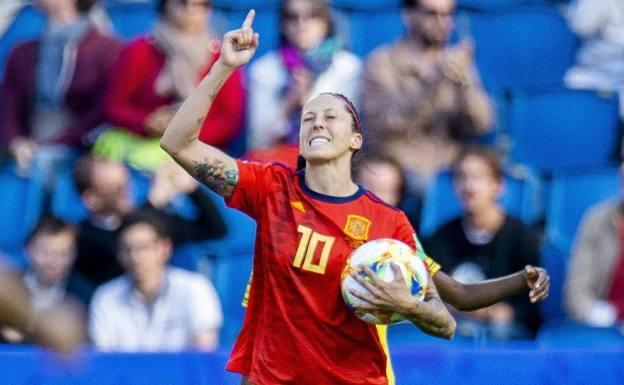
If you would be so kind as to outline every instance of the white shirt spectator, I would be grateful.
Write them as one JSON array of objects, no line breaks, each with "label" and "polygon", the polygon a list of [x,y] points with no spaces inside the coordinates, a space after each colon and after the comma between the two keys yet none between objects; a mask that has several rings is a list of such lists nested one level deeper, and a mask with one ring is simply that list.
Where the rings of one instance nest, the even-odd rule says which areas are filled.
[{"label": "white shirt spectator", "polygon": [[[261,57],[250,66],[249,105],[249,148],[271,148],[275,142],[286,134],[288,129],[287,122],[283,116],[281,100],[289,78],[288,72],[283,62],[279,52],[270,52]],[[355,55],[345,50],[339,50],[334,56],[330,66],[315,79],[310,95],[312,97],[324,92],[333,92],[342,94],[351,100],[355,102],[359,95],[361,78],[363,67],[361,60]]]},{"label": "white shirt spectator", "polygon": [[130,278],[125,275],[101,286],[95,293],[90,309],[89,330],[90,336],[97,349],[135,352],[140,351],[178,351],[192,347],[193,337],[199,333],[220,328],[223,321],[219,299],[214,288],[208,280],[200,274],[175,268],[167,268],[163,287],[154,302],[147,305],[133,287]]},{"label": "white shirt spectator", "polygon": [[572,30],[583,40],[577,55],[577,64],[566,73],[565,80],[566,86],[576,89],[591,89],[601,91],[619,92],[621,99],[624,94],[624,0],[576,0],[571,4],[567,14],[567,19]]}]

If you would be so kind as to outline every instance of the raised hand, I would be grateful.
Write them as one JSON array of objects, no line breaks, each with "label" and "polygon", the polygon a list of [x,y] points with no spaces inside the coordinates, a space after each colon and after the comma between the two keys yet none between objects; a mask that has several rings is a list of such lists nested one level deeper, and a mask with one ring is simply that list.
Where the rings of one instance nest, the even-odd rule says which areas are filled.
[{"label": "raised hand", "polygon": [[529,298],[532,303],[544,300],[548,297],[549,291],[550,278],[546,270],[542,268],[528,265],[524,269],[524,276],[526,283],[530,290],[529,294]]},{"label": "raised hand", "polygon": [[247,64],[253,56],[259,43],[259,35],[252,30],[252,25],[255,15],[255,10],[250,10],[242,24],[241,28],[236,30],[231,31],[225,34],[221,50],[220,59],[224,65],[236,68]]}]

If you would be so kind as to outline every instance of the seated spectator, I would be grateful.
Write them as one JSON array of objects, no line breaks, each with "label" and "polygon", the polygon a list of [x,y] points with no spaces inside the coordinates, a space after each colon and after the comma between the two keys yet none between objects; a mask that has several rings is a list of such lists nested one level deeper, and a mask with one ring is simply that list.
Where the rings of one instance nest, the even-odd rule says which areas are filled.
[{"label": "seated spectator", "polygon": [[37,4],[47,17],[47,25],[40,39],[18,45],[11,54],[8,60],[0,93],[0,134],[2,146],[7,148],[24,173],[31,172],[43,178],[48,185],[52,184],[57,169],[75,157],[77,152],[84,146],[87,135],[103,121],[103,91],[111,67],[121,49],[120,43],[100,34],[87,19],[86,13],[96,0],[37,0]]},{"label": "seated spectator", "polygon": [[89,332],[92,340],[96,347],[107,350],[136,351],[174,351],[192,348],[204,350],[214,350],[218,343],[218,332],[222,322],[221,308],[216,292],[208,280],[203,275],[166,266],[173,250],[171,240],[163,224],[152,213],[138,212],[126,218],[120,230],[118,257],[125,270],[126,274],[98,288],[94,297],[90,311]]},{"label": "seated spectator", "polygon": [[567,14],[568,22],[571,28],[581,39],[581,45],[577,54],[577,62],[565,75],[565,83],[567,87],[575,89],[590,89],[605,92],[614,92],[619,93],[621,102],[620,113],[624,118],[624,62],[622,58],[624,54],[624,3],[620,0],[574,0],[570,5]]},{"label": "seated spectator", "polygon": [[[87,280],[71,270],[76,257],[76,229],[71,225],[51,216],[44,216],[37,224],[27,243],[27,254],[29,265],[21,275],[30,295],[31,305],[35,314],[43,310],[57,308],[60,304],[70,301],[80,303],[85,312],[95,288]],[[25,339],[23,334],[14,329],[2,328],[0,333],[5,342],[21,342]]]},{"label": "seated spectator", "polygon": [[[490,151],[477,147],[469,147],[460,153],[453,167],[453,180],[456,192],[464,208],[464,214],[451,220],[437,229],[425,246],[431,256],[440,262],[453,278],[463,283],[468,284],[513,273],[529,265],[537,265],[539,258],[539,237],[530,227],[507,214],[497,201],[504,187],[501,166],[497,156]],[[516,338],[525,338],[534,336],[541,322],[537,308],[531,304],[526,296],[517,296],[475,312],[458,314],[458,333],[478,337],[485,336],[492,339],[501,340]]]},{"label": "seated spectator", "polygon": [[[133,202],[130,197],[130,185],[128,171],[124,165],[120,162],[84,156],[77,161],[74,170],[74,179],[82,200],[90,215],[79,224],[77,271],[97,284],[103,283],[122,274],[122,269],[116,257],[118,231],[124,217],[132,211]],[[148,195],[148,201],[141,206],[145,209],[153,211],[172,229],[170,234],[174,245],[216,238],[223,236],[226,230],[224,222],[211,199],[205,192],[198,188],[198,184],[176,164],[171,160],[159,168],[152,181]],[[188,198],[196,212],[180,213],[176,204],[184,197]]]},{"label": "seated spectator", "polygon": [[[609,327],[624,322],[624,204],[621,198],[600,203],[588,210],[580,226],[571,255],[564,287],[564,304],[568,315],[579,322],[596,327]],[[621,167],[622,177],[624,177],[624,162]]]},{"label": "seated spectator", "polygon": [[[121,129],[104,133],[98,140],[94,148],[95,154],[119,160],[124,159],[135,168],[153,170],[169,157],[160,148],[158,140],[178,107],[208,72],[219,56],[219,41],[207,28],[211,7],[210,0],[158,0],[159,19],[151,33],[132,42],[124,49],[114,67],[105,104],[107,120]],[[200,140],[227,151],[242,127],[244,112],[244,93],[241,82],[241,74],[238,70],[224,85],[217,96],[199,134]]]},{"label": "seated spectator", "polygon": [[369,130],[368,147],[396,159],[408,173],[408,182],[410,190],[421,193],[438,171],[449,166],[457,154],[460,143],[490,131],[494,117],[493,109],[489,99],[482,87],[475,68],[472,43],[464,41],[452,47],[448,43],[453,24],[455,0],[403,0],[403,18],[407,32],[405,37],[391,45],[381,47],[372,53],[366,65],[363,89],[363,114]]},{"label": "seated spectator", "polygon": [[404,211],[415,230],[417,230],[420,219],[420,201],[406,191],[405,179],[403,171],[400,165],[393,159],[382,155],[372,154],[363,154],[363,156],[357,163],[355,179],[358,183],[388,204],[399,208]]},{"label": "seated spectator", "polygon": [[[340,92],[353,101],[358,96],[362,66],[360,59],[343,48],[335,35],[327,0],[284,0],[280,9],[280,20],[281,42],[277,50],[266,54],[253,63],[250,68],[249,101],[249,147],[260,152],[278,146],[294,147],[297,154],[300,112],[304,103],[314,95],[324,92]],[[292,165],[292,151],[280,150],[285,153],[285,159],[276,159]],[[249,155],[253,159],[264,159],[264,155]]]}]

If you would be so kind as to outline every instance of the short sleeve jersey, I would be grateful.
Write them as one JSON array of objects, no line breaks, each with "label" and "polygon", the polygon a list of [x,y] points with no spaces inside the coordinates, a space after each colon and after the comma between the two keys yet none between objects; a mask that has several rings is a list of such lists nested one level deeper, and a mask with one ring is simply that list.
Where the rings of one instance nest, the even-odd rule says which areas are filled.
[{"label": "short sleeve jersey", "polygon": [[[368,240],[390,237],[405,242],[424,256],[413,230],[403,212],[385,204],[372,194],[361,188],[350,197],[333,197],[317,193],[307,188],[304,182],[304,175],[279,164],[261,164],[238,161],[239,181],[227,204],[246,213],[256,220],[257,226],[253,266],[253,283],[243,326],[232,352],[227,369],[248,377],[252,383],[264,385],[305,384],[387,384],[386,369],[386,356],[375,327],[360,320],[345,305],[340,292],[341,272],[352,250]],[[437,267],[433,261],[427,260],[432,274]]]}]

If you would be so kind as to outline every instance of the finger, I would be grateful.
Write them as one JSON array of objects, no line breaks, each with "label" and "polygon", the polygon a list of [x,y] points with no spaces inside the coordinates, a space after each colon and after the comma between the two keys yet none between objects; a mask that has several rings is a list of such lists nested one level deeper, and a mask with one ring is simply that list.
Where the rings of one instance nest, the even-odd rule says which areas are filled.
[{"label": "finger", "polygon": [[259,43],[259,35],[258,33],[254,33],[253,40],[253,46],[254,48],[258,47]]},{"label": "finger", "polygon": [[[358,290],[351,289],[350,288],[349,293],[355,297],[365,302],[370,305],[374,305],[376,300],[375,298]],[[361,307],[363,305],[358,305],[357,308]]]},{"label": "finger", "polygon": [[391,262],[391,267],[394,277],[393,282],[403,282],[404,280],[402,271],[400,267],[397,263]]},{"label": "finger", "polygon": [[360,273],[352,272],[351,275],[357,282],[367,290],[374,296],[376,297],[378,292],[378,289],[373,285],[362,277]]},{"label": "finger", "polygon": [[377,287],[384,284],[385,282],[371,269],[367,266],[361,266],[361,271],[365,273],[371,280],[373,286]]},{"label": "finger", "polygon": [[544,286],[546,282],[549,278],[547,273],[543,270],[541,268],[538,272],[538,277],[535,284],[535,288],[539,289],[540,288]]},{"label": "finger", "polygon": [[251,9],[246,16],[246,17],[242,24],[242,29],[251,29],[255,15],[255,10]]}]

